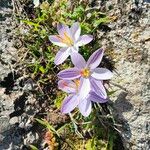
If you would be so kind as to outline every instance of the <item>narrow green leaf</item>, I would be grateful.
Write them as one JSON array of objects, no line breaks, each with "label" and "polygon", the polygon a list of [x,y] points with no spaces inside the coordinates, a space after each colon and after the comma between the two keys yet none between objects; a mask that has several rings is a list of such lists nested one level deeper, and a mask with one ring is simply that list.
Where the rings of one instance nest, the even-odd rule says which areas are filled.
[{"label": "narrow green leaf", "polygon": [[23,22],[27,24],[27,25],[36,26],[34,27],[38,27],[41,26],[37,23],[35,23],[31,21],[27,20],[20,20]]},{"label": "narrow green leaf", "polygon": [[95,20],[93,26],[96,27],[102,23],[106,23],[110,22],[110,19],[107,17],[103,18],[102,18]]},{"label": "narrow green leaf", "polygon": [[40,123],[40,124],[44,126],[48,129],[53,132],[58,136],[60,137],[59,133],[49,124],[49,122],[43,119],[42,120],[37,118],[36,117],[36,121]]},{"label": "narrow green leaf", "polygon": [[37,147],[33,145],[29,145],[31,149],[32,150],[38,150],[38,148]]},{"label": "narrow green leaf", "polygon": [[40,66],[39,69],[44,75],[45,71],[45,70],[43,66]]}]

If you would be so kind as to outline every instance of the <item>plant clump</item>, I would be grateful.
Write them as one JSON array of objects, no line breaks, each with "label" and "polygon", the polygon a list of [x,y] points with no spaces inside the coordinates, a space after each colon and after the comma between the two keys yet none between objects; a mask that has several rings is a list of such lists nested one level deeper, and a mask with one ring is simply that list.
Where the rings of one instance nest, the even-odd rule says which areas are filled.
[{"label": "plant clump", "polygon": [[[98,37],[97,32],[101,25],[111,22],[111,17],[107,16],[107,14],[98,10],[91,10],[87,1],[75,1],[72,6],[71,3],[66,0],[58,0],[36,1],[27,1],[26,5],[32,4],[30,10],[30,11],[25,7],[25,16],[19,19],[22,24],[21,28],[23,45],[25,48],[20,51],[20,56],[22,56],[21,53],[25,53],[23,57],[20,57],[20,62],[25,66],[25,72],[33,81],[37,87],[34,94],[39,99],[41,98],[48,102],[47,109],[45,109],[47,116],[50,112],[47,111],[49,109],[61,111],[62,115],[67,113],[70,118],[58,123],[53,126],[54,123],[42,118],[39,115],[35,120],[44,127],[43,130],[45,134],[45,140],[49,149],[79,149],[96,150],[103,149],[112,150],[116,145],[115,140],[117,139],[118,135],[115,125],[115,121],[109,110],[112,107],[108,106],[109,97],[112,91],[105,88],[112,76],[113,67],[110,69],[107,64],[112,64],[106,59],[102,59],[103,55],[106,57],[104,48],[99,48],[102,46]],[[37,148],[33,145],[31,145],[32,150]],[[76,109],[77,106],[80,109]]]}]

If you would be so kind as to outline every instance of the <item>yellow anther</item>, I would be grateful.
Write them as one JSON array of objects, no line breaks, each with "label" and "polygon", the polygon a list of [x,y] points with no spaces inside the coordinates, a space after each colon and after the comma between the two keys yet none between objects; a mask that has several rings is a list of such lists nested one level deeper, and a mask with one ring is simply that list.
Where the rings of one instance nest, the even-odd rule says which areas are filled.
[{"label": "yellow anther", "polygon": [[80,71],[82,72],[80,73],[82,77],[85,77],[86,78],[90,76],[90,70],[87,68],[84,69]]},{"label": "yellow anther", "polygon": [[69,46],[72,46],[73,45],[73,41],[71,37],[66,33],[68,32],[64,32],[64,36],[62,37],[59,35],[57,35],[57,37],[60,41],[60,42],[64,43]]},{"label": "yellow anther", "polygon": [[76,86],[76,91],[77,93],[80,85],[80,81],[81,80],[78,79],[74,80],[74,82]]},{"label": "yellow anther", "polygon": [[73,40],[72,40],[70,36],[69,38],[69,36],[65,31],[64,34],[64,39],[63,37],[64,43],[65,43],[69,46],[73,45]]},{"label": "yellow anther", "polygon": [[78,79],[74,80],[75,83],[77,88],[78,88],[80,84],[80,80]]}]

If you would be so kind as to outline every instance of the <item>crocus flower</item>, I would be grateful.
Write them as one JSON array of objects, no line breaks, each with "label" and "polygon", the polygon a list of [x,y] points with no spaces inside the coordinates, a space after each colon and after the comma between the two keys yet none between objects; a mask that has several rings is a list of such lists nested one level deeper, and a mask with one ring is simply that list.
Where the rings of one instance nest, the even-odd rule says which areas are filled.
[{"label": "crocus flower", "polygon": [[100,63],[102,59],[104,51],[103,49],[99,49],[93,53],[88,60],[86,64],[86,62],[84,58],[78,53],[72,53],[71,55],[71,59],[75,67],[73,68],[68,69],[64,70],[57,74],[60,79],[69,80],[73,80],[79,78],[80,78],[80,85],[79,89],[80,97],[85,98],[91,90],[95,92],[96,94],[105,99],[107,98],[107,94],[105,89],[103,85],[103,80],[107,80],[111,78],[112,76],[112,72],[105,68],[99,68],[98,66]]},{"label": "crocus flower", "polygon": [[59,24],[57,25],[58,35],[53,35],[49,36],[49,40],[54,44],[59,46],[62,47],[58,53],[56,55],[54,62],[57,66],[58,65],[64,62],[72,52],[78,52],[79,47],[83,45],[87,44],[92,41],[93,37],[90,35],[84,35],[80,36],[81,32],[81,29],[78,22],[75,22],[70,29],[67,25],[61,24]]},{"label": "crocus flower", "polygon": [[75,80],[73,81],[75,82],[68,80],[60,80],[58,83],[58,85],[59,89],[60,89],[65,92],[69,94],[69,96],[64,99],[61,109],[61,112],[65,114],[69,113],[74,109],[76,108],[74,107],[78,107],[80,112],[81,112],[82,115],[86,117],[91,113],[92,107],[92,102],[90,101],[96,102],[103,103],[107,102],[107,99],[103,99],[103,98],[99,96],[95,93],[91,91],[83,100],[81,96],[80,98],[79,89],[80,81],[81,80],[77,79]]}]

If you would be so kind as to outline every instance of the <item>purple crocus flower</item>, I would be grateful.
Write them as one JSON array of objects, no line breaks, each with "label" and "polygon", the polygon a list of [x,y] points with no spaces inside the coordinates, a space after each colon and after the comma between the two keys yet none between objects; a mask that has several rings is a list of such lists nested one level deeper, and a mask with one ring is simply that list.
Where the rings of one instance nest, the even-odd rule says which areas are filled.
[{"label": "purple crocus flower", "polygon": [[61,79],[68,80],[73,80],[79,78],[80,78],[80,82],[79,91],[80,97],[83,99],[88,95],[91,90],[95,92],[96,94],[105,99],[107,98],[107,94],[105,89],[103,85],[103,80],[107,80],[111,78],[113,74],[112,73],[112,72],[105,68],[97,68],[101,61],[103,56],[104,51],[103,49],[99,49],[93,53],[88,60],[86,64],[86,62],[84,58],[78,53],[72,53],[71,55],[71,59],[75,67],[73,68],[67,69],[62,71],[58,73],[58,77]]},{"label": "purple crocus flower", "polygon": [[96,102],[103,103],[107,102],[107,99],[104,99],[97,95],[96,93],[92,92],[89,93],[86,98],[82,99],[79,94],[79,89],[80,81],[81,80],[78,79],[74,80],[74,82],[69,80],[60,80],[58,83],[58,87],[63,91],[68,93],[70,95],[68,96],[64,99],[61,109],[61,112],[65,114],[69,113],[74,109],[76,108],[74,107],[78,107],[79,109],[79,110],[83,116],[87,117],[91,112],[92,105],[91,101]]},{"label": "purple crocus flower", "polygon": [[81,29],[78,22],[76,22],[70,28],[66,25],[62,24],[58,24],[57,27],[57,28],[59,35],[53,35],[49,36],[49,40],[54,44],[59,46],[62,47],[58,53],[56,55],[54,62],[57,66],[58,65],[64,62],[72,52],[78,52],[80,46],[86,45],[87,44],[92,41],[93,37],[94,36],[88,35],[84,35],[80,36],[81,32]]}]

